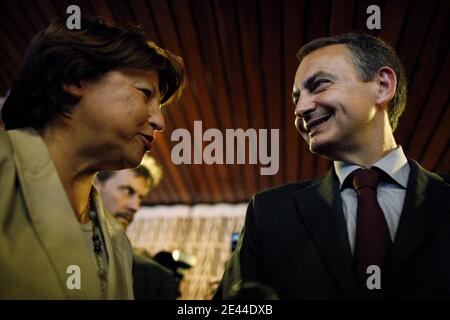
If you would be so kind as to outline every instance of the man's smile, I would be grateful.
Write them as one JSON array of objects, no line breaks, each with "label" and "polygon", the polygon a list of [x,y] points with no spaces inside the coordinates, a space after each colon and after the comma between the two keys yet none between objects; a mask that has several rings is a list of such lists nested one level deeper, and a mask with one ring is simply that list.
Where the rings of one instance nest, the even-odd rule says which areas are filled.
[{"label": "man's smile", "polygon": [[327,122],[334,114],[334,112],[330,110],[327,110],[326,112],[319,115],[313,118],[307,119],[308,117],[303,118],[303,125],[306,132],[310,135],[314,133],[315,129],[319,128],[323,124]]}]

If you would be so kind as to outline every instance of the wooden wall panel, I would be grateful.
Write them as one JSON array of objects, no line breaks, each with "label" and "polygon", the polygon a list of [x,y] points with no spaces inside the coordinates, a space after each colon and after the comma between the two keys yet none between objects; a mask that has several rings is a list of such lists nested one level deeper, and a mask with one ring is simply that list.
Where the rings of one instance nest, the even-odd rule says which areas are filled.
[{"label": "wooden wall panel", "polygon": [[[52,19],[66,17],[66,7],[71,4],[79,5],[83,15],[96,15],[111,23],[141,25],[149,39],[183,57],[186,67],[187,81],[182,100],[163,109],[166,130],[158,136],[152,153],[164,168],[164,180],[144,201],[148,204],[238,202],[247,201],[255,192],[291,181],[317,178],[325,174],[330,167],[330,162],[311,153],[294,126],[294,106],[291,99],[292,86],[298,63],[295,54],[301,46],[314,38],[355,30],[381,36],[395,47],[405,66],[408,75],[410,93],[407,107],[395,135],[408,156],[419,160],[427,169],[450,172],[449,129],[449,50],[450,2],[445,0],[334,0],[307,1],[303,0],[164,0],[64,0],[14,1],[0,0],[0,45],[3,54],[0,60],[0,94],[5,94],[20,69],[25,51],[32,37]],[[186,128],[193,136],[195,120],[202,120],[203,132],[209,128],[218,128],[224,135],[226,129],[280,129],[279,172],[273,176],[260,176],[261,165],[173,164],[170,153],[177,142],[171,141],[171,133],[178,128]],[[366,30],[367,6],[375,4],[381,8],[382,30]],[[210,142],[203,142],[201,151]]]}]

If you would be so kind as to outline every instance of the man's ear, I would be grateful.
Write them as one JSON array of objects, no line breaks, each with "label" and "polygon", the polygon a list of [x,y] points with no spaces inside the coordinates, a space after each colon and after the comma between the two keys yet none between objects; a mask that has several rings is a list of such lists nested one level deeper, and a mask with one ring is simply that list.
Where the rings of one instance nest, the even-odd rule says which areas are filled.
[{"label": "man's ear", "polygon": [[62,85],[63,91],[74,97],[79,99],[83,96],[85,89],[83,85],[81,84],[67,83],[63,83]]},{"label": "man's ear", "polygon": [[377,73],[377,78],[378,84],[376,95],[376,105],[386,105],[392,100],[395,95],[396,91],[397,79],[395,71],[391,68],[386,66],[379,69]]}]

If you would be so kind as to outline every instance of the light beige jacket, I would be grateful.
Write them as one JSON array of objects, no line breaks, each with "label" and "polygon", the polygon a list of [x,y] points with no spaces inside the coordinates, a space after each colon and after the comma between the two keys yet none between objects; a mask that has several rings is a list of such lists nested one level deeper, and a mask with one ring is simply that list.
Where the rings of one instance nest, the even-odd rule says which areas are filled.
[{"label": "light beige jacket", "polygon": [[[98,192],[94,189],[94,198],[98,209],[100,223],[106,246],[109,264],[106,295],[102,294],[96,263],[95,256],[83,234],[44,142],[35,130],[29,128],[7,131],[0,130],[0,299],[133,299],[132,280],[132,251],[129,240],[120,224],[104,209]],[[80,289],[69,289],[68,282],[72,283],[74,272],[67,273],[68,267],[74,265],[80,267]]]}]

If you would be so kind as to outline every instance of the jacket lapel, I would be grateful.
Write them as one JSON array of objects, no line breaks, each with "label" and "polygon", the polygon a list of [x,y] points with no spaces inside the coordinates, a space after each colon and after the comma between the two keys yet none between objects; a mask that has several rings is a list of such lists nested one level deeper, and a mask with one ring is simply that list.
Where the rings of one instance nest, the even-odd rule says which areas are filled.
[{"label": "jacket lapel", "polygon": [[[95,187],[93,189],[93,194],[96,204],[99,216],[100,226],[105,242],[106,249],[108,253],[108,266],[107,285],[108,299],[132,299],[133,295],[132,288],[132,279],[126,275],[131,274],[131,246],[122,226],[105,210],[99,194]],[[130,256],[126,256],[126,252],[130,252]]]},{"label": "jacket lapel", "polygon": [[298,193],[296,198],[299,211],[305,225],[328,267],[330,272],[338,282],[340,286],[347,295],[347,298],[356,298],[356,283],[354,278],[353,265],[353,260],[348,239],[342,208],[337,178],[331,169],[326,177],[318,182],[302,190]]},{"label": "jacket lapel", "polygon": [[[27,209],[37,237],[46,251],[55,270],[48,270],[48,276],[55,275],[58,279],[62,290],[68,299],[93,299],[101,296],[99,283],[94,266],[96,265],[95,259],[82,232],[50,156],[44,143],[36,131],[32,129],[8,130],[13,145],[15,162]],[[72,265],[79,266],[81,273],[81,288],[69,290],[67,286],[67,279],[71,274],[67,274],[67,268]]]},{"label": "jacket lapel", "polygon": [[414,253],[433,233],[439,226],[443,218],[449,215],[450,209],[449,198],[450,200],[450,193],[444,183],[440,181],[440,178],[422,168],[418,163],[413,160],[409,160],[411,169],[403,208],[395,239],[392,247],[391,258],[388,265],[387,286],[392,285],[401,268]]}]

